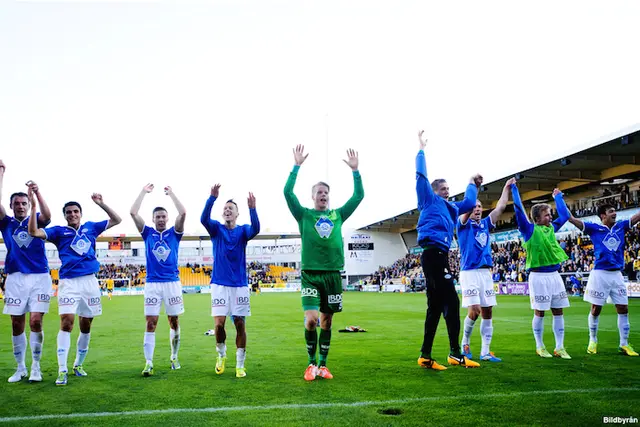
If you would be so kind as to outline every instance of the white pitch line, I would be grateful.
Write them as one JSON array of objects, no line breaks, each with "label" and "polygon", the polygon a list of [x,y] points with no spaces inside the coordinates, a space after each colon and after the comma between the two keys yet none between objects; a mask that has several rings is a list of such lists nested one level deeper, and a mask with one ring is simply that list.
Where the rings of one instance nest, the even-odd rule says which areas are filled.
[{"label": "white pitch line", "polygon": [[338,402],[307,404],[280,404],[257,406],[216,407],[202,408],[174,408],[168,409],[109,412],[83,413],[38,415],[32,416],[2,417],[0,422],[55,420],[86,418],[117,417],[128,416],[177,414],[188,413],[207,413],[241,411],[261,411],[291,409],[317,409],[339,407],[357,407],[398,404],[418,402],[462,400],[479,400],[501,398],[511,398],[517,396],[528,396],[543,395],[612,392],[631,391],[640,391],[640,387],[630,387],[628,388],[606,388],[584,389],[554,390],[527,391],[523,392],[484,394],[474,395],[440,396],[398,399],[378,401],[366,401],[346,403]]}]

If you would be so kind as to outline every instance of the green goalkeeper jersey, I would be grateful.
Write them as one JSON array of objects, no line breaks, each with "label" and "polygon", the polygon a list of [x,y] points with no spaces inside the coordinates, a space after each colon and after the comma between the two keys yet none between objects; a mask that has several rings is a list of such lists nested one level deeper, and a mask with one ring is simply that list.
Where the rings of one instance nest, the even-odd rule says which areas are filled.
[{"label": "green goalkeeper jersey", "polygon": [[301,205],[293,191],[295,184],[299,167],[296,165],[290,174],[284,189],[284,193],[289,209],[298,223],[302,243],[301,270],[332,271],[341,271],[344,266],[344,246],[342,234],[342,223],[353,213],[364,197],[364,192],[359,171],[353,171],[354,185],[354,193],[344,206],[337,209],[322,211],[305,208]]}]

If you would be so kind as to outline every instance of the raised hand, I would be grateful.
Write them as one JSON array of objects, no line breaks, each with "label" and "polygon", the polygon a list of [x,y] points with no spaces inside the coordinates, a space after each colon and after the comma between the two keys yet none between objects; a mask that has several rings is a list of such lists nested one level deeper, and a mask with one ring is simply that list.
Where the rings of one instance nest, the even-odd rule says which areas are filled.
[{"label": "raised hand", "polygon": [[28,191],[28,197],[32,207],[36,206],[36,202],[35,193],[32,187],[33,186],[29,186]]},{"label": "raised hand", "polygon": [[215,184],[212,188],[211,186],[211,196],[218,198],[219,194],[219,190],[221,186],[221,184],[217,183],[219,184]]},{"label": "raised hand", "polygon": [[92,201],[98,205],[102,205],[104,203],[102,195],[98,193],[93,193],[91,197]]},{"label": "raised hand", "polygon": [[426,146],[427,140],[426,138],[423,138],[424,130],[422,130],[418,132],[418,136],[421,150],[424,150]]},{"label": "raised hand", "polygon": [[151,193],[153,190],[154,189],[154,185],[150,183],[143,187],[143,191],[145,191],[147,193]]},{"label": "raised hand", "polygon": [[352,149],[347,149],[347,154],[348,160],[343,160],[353,171],[357,171],[359,162],[358,156],[358,152]]},{"label": "raised hand", "polygon": [[304,145],[300,144],[298,144],[295,149],[293,149],[294,156],[294,160],[296,165],[299,166],[305,161],[308,156],[308,154],[304,155]]},{"label": "raised hand", "polygon": [[248,205],[249,209],[255,209],[256,207],[256,201],[255,197],[252,192],[249,192],[248,201]]},{"label": "raised hand", "polygon": [[30,180],[26,182],[26,184],[29,188],[29,189],[33,191],[34,194],[37,194],[39,190],[39,188],[37,184],[34,181]]},{"label": "raised hand", "polygon": [[166,195],[170,195],[173,194],[172,188],[170,186],[166,186],[165,188],[164,186],[164,191]]},{"label": "raised hand", "polygon": [[553,191],[553,195],[554,197],[560,194],[562,194],[561,190],[560,190],[557,188],[556,187]]},{"label": "raised hand", "polygon": [[516,184],[516,180],[515,177],[510,178],[505,184],[505,187],[509,187],[513,184]]},{"label": "raised hand", "polygon": [[472,183],[478,187],[480,187],[481,186],[483,182],[483,178],[482,175],[478,174],[477,174],[471,177],[471,183]]}]

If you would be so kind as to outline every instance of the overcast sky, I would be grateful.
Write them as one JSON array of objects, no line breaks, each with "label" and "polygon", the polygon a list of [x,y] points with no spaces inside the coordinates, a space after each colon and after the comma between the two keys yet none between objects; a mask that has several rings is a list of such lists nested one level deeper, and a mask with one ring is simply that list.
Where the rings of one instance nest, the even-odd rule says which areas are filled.
[{"label": "overcast sky", "polygon": [[[409,1],[230,1],[159,4],[152,2],[3,2],[0,6],[0,157],[7,165],[2,203],[7,206],[9,193],[24,189],[27,179],[37,181],[53,212],[53,224],[64,223],[61,206],[70,199],[83,204],[85,221],[106,218],[89,198],[96,191],[123,217],[123,224],[109,231],[114,234],[137,232],[127,212],[142,186],[151,181],[157,188],[145,201],[140,214],[150,222],[153,207],[164,204],[175,219],[175,211],[161,189],[170,184],[187,208],[187,233],[205,233],[198,220],[212,184],[221,182],[221,198],[235,198],[240,204],[240,222],[248,222],[246,195],[254,191],[263,231],[294,231],[296,227],[281,192],[293,164],[292,147],[304,143],[310,155],[301,170],[296,191],[302,203],[311,206],[310,188],[317,180],[329,180],[333,208],[342,205],[353,192],[350,170],[342,161],[349,146],[359,151],[366,198],[346,226],[357,227],[416,207],[414,158],[418,148],[416,132],[423,127],[430,140],[426,151],[429,178],[446,177],[454,192],[461,191],[472,173],[482,172],[488,182],[548,160],[640,122],[640,89],[637,23],[640,17],[640,2],[596,1],[479,2]],[[221,217],[222,203],[214,206],[214,217]]]}]

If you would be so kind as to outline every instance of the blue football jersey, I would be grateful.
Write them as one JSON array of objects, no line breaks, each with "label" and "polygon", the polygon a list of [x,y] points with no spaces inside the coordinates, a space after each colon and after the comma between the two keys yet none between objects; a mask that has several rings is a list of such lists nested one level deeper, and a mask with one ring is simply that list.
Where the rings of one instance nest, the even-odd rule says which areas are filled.
[{"label": "blue football jersey", "polygon": [[[34,274],[45,273],[49,272],[45,249],[45,244],[43,240],[29,235],[28,230],[28,226],[29,216],[21,221],[9,216],[5,216],[0,222],[0,228],[7,251],[5,262],[5,272],[8,274],[19,272],[25,274]],[[41,215],[38,212],[37,219]]]},{"label": "blue football jersey", "polygon": [[170,282],[179,281],[178,256],[179,246],[183,233],[176,232],[174,226],[161,232],[145,225],[141,234],[145,244],[146,263],[147,267],[146,282]]},{"label": "blue football jersey", "polygon": [[491,222],[491,218],[488,216],[478,222],[468,219],[464,225],[458,218],[457,225],[457,232],[461,256],[461,270],[471,270],[483,267],[492,267],[493,263],[491,251],[490,237],[489,232],[495,227]]},{"label": "blue football jersey", "polygon": [[46,235],[46,239],[56,245],[62,265],[59,273],[61,279],[74,278],[98,273],[100,265],[96,257],[95,244],[98,236],[106,230],[108,225],[108,220],[99,222],[87,222],[81,225],[78,230],[68,226],[55,226],[44,229]]},{"label": "blue football jersey", "polygon": [[630,220],[617,221],[611,229],[601,224],[597,224],[588,222],[584,222],[584,232],[590,236],[594,246],[595,258],[596,258],[594,269],[599,270],[620,270],[624,269],[625,232],[630,229]]},{"label": "blue football jersey", "polygon": [[239,225],[232,229],[228,229],[225,225],[215,220],[210,219],[211,209],[216,199],[210,196],[200,219],[210,235],[213,246],[213,269],[210,282],[224,286],[237,287],[248,286],[246,270],[246,248],[248,241],[254,238],[260,231],[260,225],[256,209],[250,209],[251,225]]}]

